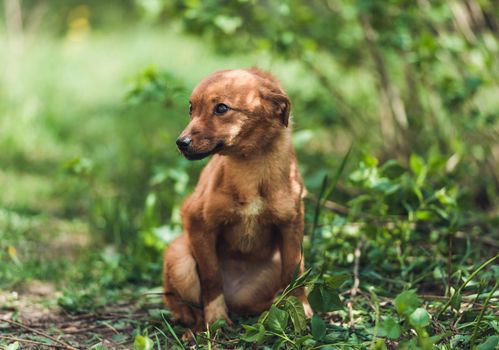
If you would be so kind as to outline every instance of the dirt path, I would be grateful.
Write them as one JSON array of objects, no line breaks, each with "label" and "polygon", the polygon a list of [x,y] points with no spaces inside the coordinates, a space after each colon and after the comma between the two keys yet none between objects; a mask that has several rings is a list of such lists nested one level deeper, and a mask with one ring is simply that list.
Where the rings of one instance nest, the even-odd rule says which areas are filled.
[{"label": "dirt path", "polygon": [[146,321],[150,322],[149,315],[143,302],[138,301],[124,301],[117,304],[107,306],[96,312],[70,314],[55,304],[58,294],[51,284],[36,281],[29,285],[23,290],[22,294],[10,291],[0,291],[0,345],[12,344],[17,341],[20,345],[19,349],[88,349],[100,345],[108,349],[130,349],[133,343],[134,335],[134,329],[140,328],[140,324]]}]

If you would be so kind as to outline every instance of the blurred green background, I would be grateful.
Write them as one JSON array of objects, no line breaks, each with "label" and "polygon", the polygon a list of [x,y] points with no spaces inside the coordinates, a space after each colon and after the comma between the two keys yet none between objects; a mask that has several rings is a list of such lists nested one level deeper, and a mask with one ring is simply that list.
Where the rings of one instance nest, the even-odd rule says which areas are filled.
[{"label": "blurred green background", "polygon": [[[273,1],[125,0],[62,1],[2,0],[0,16],[0,288],[13,289],[35,279],[52,281],[65,290],[79,290],[59,302],[70,309],[88,289],[102,290],[129,285],[160,286],[161,249],[180,232],[179,205],[192,188],[204,162],[187,162],[176,151],[174,140],[187,123],[188,95],[197,82],[213,70],[257,66],[278,76],[291,98],[295,145],[309,194],[307,205],[307,250],[321,249],[327,252],[323,258],[310,259],[311,266],[350,267],[357,242],[364,241],[371,266],[362,271],[376,284],[375,273],[394,274],[404,281],[392,290],[418,286],[445,293],[453,279],[445,273],[468,272],[473,265],[497,249],[499,170],[499,8],[493,0],[434,1],[376,0]],[[420,273],[430,261],[432,271],[442,273],[429,281],[406,276]],[[450,271],[445,264],[449,253],[456,264]],[[456,240],[452,252],[448,242]],[[81,282],[89,288],[81,293]]]}]

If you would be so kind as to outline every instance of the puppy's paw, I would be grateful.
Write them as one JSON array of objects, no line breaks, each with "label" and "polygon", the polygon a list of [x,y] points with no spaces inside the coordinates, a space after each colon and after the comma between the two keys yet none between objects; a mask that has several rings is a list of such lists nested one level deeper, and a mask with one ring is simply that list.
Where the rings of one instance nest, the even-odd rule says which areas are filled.
[{"label": "puppy's paw", "polygon": [[[194,329],[194,331],[188,328],[189,329],[186,329],[181,338],[181,340],[190,344],[196,343],[195,342],[195,333],[197,333]],[[198,331],[199,332],[203,330]]]},{"label": "puppy's paw", "polygon": [[207,305],[205,306],[204,311],[205,320],[208,325],[213,324],[216,320],[220,319],[224,319],[229,327],[232,325],[232,322],[228,316],[227,306],[225,302],[223,294],[221,294],[213,300]]},{"label": "puppy's paw", "polygon": [[308,301],[306,300],[304,301],[302,301],[302,302],[304,309],[305,315],[307,319],[310,319],[313,315],[314,314],[312,309]]}]

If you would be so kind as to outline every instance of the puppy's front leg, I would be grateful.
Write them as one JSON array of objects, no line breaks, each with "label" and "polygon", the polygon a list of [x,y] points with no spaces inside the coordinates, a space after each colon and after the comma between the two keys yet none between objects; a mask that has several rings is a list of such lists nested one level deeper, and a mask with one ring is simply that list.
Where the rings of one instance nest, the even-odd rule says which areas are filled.
[{"label": "puppy's front leg", "polygon": [[230,326],[231,322],[228,316],[227,309],[223,293],[223,282],[218,259],[216,252],[216,240],[217,238],[216,231],[212,229],[207,229],[207,226],[199,219],[191,219],[187,225],[192,247],[193,254],[197,264],[201,285],[205,322],[211,324],[218,319],[225,319]]},{"label": "puppy's front leg", "polygon": [[[297,220],[298,221],[280,227],[281,237],[280,251],[281,255],[282,265],[281,279],[283,287],[284,288],[289,285],[297,268],[298,268],[300,275],[304,270],[304,263],[302,255],[301,245],[303,238],[303,221]],[[303,286],[294,290],[292,294],[302,301],[306,317],[308,318],[312,316],[313,312],[307,300],[305,289]]]}]

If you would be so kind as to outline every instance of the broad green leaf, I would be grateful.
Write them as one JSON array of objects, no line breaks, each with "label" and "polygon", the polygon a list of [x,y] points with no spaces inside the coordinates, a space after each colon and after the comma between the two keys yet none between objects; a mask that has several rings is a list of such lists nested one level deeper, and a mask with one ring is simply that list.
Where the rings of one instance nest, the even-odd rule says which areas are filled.
[{"label": "broad green leaf", "polygon": [[430,210],[423,209],[421,210],[417,210],[415,215],[418,220],[423,221],[431,221],[436,219],[437,217],[434,212]]},{"label": "broad green leaf", "polygon": [[342,310],[344,307],[338,292],[327,287],[322,288],[323,301],[324,299],[325,312],[329,312],[338,310]]},{"label": "broad green leaf", "polygon": [[310,304],[314,311],[319,312],[317,311],[322,311],[323,307],[321,288],[319,285],[315,285],[312,290],[308,295],[308,300]]},{"label": "broad green leaf", "polygon": [[414,290],[409,290],[401,293],[395,298],[394,302],[397,313],[401,315],[408,316],[417,308],[421,305],[421,300],[417,296]]},{"label": "broad green leaf", "polygon": [[340,288],[343,283],[351,278],[352,277],[348,274],[343,273],[345,274],[341,274],[329,276],[325,276],[324,279],[325,282],[330,288],[335,289]]},{"label": "broad green leaf", "polygon": [[[286,340],[281,338],[280,338],[273,344],[272,349],[274,350],[278,350],[283,349],[286,343]],[[271,349],[266,346],[264,348],[265,350],[269,349],[269,350]]]},{"label": "broad green leaf", "polygon": [[154,345],[153,341],[149,338],[144,336],[139,335],[137,336],[136,336],[134,341],[134,345],[133,349],[136,350],[152,350]]},{"label": "broad green leaf", "polygon": [[488,337],[485,342],[482,343],[477,346],[477,350],[492,350],[497,349],[497,348],[499,344],[499,337],[498,335],[494,335]]},{"label": "broad green leaf", "polygon": [[408,340],[405,340],[400,342],[397,348],[397,350],[423,350],[417,345],[418,339],[415,337],[412,338]]},{"label": "broad green leaf", "polygon": [[16,350],[20,349],[20,343],[16,341],[16,342],[10,344],[4,349],[9,350]]},{"label": "broad green leaf", "polygon": [[308,341],[313,340],[312,336],[309,334],[306,335],[298,338],[295,338],[294,340],[295,344],[300,348],[300,344],[301,345]]},{"label": "broad green leaf", "polygon": [[311,292],[308,296],[309,303],[316,312],[329,312],[343,309],[343,304],[340,299],[338,293],[327,286],[316,284]]},{"label": "broad green leaf", "polygon": [[270,308],[266,323],[269,329],[277,333],[284,333],[288,323],[289,316],[287,312],[278,308],[273,304],[271,308]]},{"label": "broad green leaf", "polygon": [[388,337],[390,339],[395,340],[399,338],[401,333],[400,327],[398,323],[395,319],[391,317],[387,317],[382,323],[380,326],[380,330],[379,335]]},{"label": "broad green leaf", "polygon": [[311,329],[312,335],[315,339],[320,340],[325,336],[326,332],[326,325],[324,321],[317,315],[313,314],[311,321]]},{"label": "broad green leaf", "polygon": [[435,196],[441,204],[449,206],[453,206],[456,205],[456,201],[455,198],[450,195],[449,194],[447,188],[444,187],[439,190],[435,192]]},{"label": "broad green leaf", "polygon": [[381,167],[382,173],[387,177],[391,179],[395,179],[399,177],[405,173],[406,169],[400,165],[397,161],[392,159],[385,162]]},{"label": "broad green leaf", "polygon": [[243,325],[243,328],[247,331],[241,337],[241,339],[247,342],[254,343],[258,343],[265,338],[265,328],[263,324],[259,323],[257,323],[257,324],[253,326],[249,325]]},{"label": "broad green leaf", "polygon": [[365,154],[362,159],[364,163],[367,167],[375,167],[378,165],[379,161],[377,158],[371,155]]},{"label": "broad green leaf", "polygon": [[393,193],[399,189],[400,185],[394,183],[387,178],[379,178],[372,184],[372,188],[377,191],[382,192],[385,194],[389,194]]},{"label": "broad green leaf", "polygon": [[446,331],[446,332],[435,335],[430,337],[429,339],[431,343],[435,344],[439,343],[442,339],[450,337],[452,334],[452,332],[450,331]]},{"label": "broad green leaf", "polygon": [[424,160],[419,156],[413,153],[410,157],[410,167],[414,174],[419,177],[422,173],[426,171],[426,166]]},{"label": "broad green leaf", "polygon": [[418,309],[414,310],[409,317],[409,321],[412,326],[416,328],[427,327],[430,323],[430,316],[427,311],[423,308],[416,308]]},{"label": "broad green leaf", "polygon": [[239,27],[242,25],[242,19],[239,17],[230,17],[223,15],[218,15],[213,20],[214,24],[227,34],[233,34],[237,29]]},{"label": "broad green leaf", "polygon": [[434,269],[433,274],[433,278],[437,280],[439,280],[445,277],[445,273],[444,269],[440,266],[436,266]]},{"label": "broad green leaf", "polygon": [[377,339],[374,345],[371,349],[374,350],[387,350],[387,347],[384,340],[382,339]]},{"label": "broad green leaf", "polygon": [[293,324],[295,332],[299,333],[306,329],[306,319],[304,310],[302,302],[295,297],[291,296],[286,299],[285,308],[289,315]]}]

